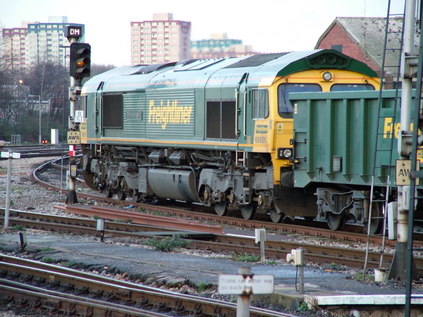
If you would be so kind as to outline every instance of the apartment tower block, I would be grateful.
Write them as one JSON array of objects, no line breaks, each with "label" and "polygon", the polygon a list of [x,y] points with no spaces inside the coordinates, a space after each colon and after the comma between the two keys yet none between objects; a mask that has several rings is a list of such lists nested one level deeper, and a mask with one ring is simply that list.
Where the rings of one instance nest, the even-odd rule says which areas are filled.
[{"label": "apartment tower block", "polygon": [[156,64],[177,61],[191,58],[190,36],[191,32],[191,22],[175,20],[174,21],[172,13],[153,14],[153,20],[138,22],[131,22],[131,65],[146,64]]}]

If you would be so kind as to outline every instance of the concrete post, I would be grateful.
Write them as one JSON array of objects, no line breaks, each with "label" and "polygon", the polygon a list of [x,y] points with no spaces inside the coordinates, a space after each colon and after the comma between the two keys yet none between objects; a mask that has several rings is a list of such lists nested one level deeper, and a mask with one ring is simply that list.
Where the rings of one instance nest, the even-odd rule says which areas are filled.
[{"label": "concrete post", "polygon": [[[245,292],[247,293],[238,296],[237,299],[237,312],[236,317],[250,317],[250,312],[249,308],[250,300],[250,292]],[[245,267],[239,269],[238,273],[242,275],[247,276],[251,275],[251,268],[249,267]]]},{"label": "concrete post", "polygon": [[6,201],[5,210],[4,225],[4,229],[8,229],[9,225],[9,217],[10,199],[11,183],[11,179],[12,159],[12,154],[9,150],[9,155],[7,169],[7,175],[6,194]]}]

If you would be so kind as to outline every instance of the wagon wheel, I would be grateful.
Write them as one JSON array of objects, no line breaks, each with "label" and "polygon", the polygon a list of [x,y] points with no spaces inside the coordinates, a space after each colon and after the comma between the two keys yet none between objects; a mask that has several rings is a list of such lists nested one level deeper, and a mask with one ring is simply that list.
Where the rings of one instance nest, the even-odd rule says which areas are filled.
[{"label": "wagon wheel", "polygon": [[256,212],[256,205],[254,204],[250,204],[242,206],[241,205],[240,209],[243,219],[247,220],[251,220],[255,216]]},{"label": "wagon wheel", "polygon": [[217,215],[222,216],[226,216],[228,214],[227,203],[225,202],[221,203],[216,203],[214,206],[215,211]]},{"label": "wagon wheel", "polygon": [[[383,205],[379,203],[373,203],[372,208],[372,217],[370,225],[370,234],[375,234],[379,233],[382,228],[383,220]],[[368,232],[369,227],[368,226],[368,219],[367,219],[364,224],[366,232]]]},{"label": "wagon wheel", "polygon": [[330,212],[328,212],[327,214],[326,212],[326,217],[329,228],[334,231],[338,230],[342,228],[344,224],[344,216],[341,212],[341,214],[334,214]]},{"label": "wagon wheel", "polygon": [[272,221],[272,222],[277,223],[281,222],[284,218],[285,217],[284,213],[283,213],[279,211],[275,208],[273,208],[269,210],[269,215]]}]

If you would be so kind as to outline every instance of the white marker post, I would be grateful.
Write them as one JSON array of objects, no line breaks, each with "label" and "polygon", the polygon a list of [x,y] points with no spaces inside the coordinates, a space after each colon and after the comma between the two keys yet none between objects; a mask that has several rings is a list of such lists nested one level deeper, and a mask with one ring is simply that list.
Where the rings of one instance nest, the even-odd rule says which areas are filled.
[{"label": "white marker post", "polygon": [[264,294],[272,294],[274,291],[274,275],[255,275],[251,274],[251,268],[247,267],[248,268],[239,268],[239,275],[220,275],[218,285],[218,294],[234,295],[238,295],[237,304],[237,317],[250,317],[249,304],[251,295]]},{"label": "white marker post", "polygon": [[1,152],[1,158],[8,158],[7,176],[6,191],[6,204],[5,208],[4,225],[4,229],[8,229],[9,225],[9,215],[10,201],[11,181],[12,160],[13,159],[11,158],[16,159],[20,158],[20,153],[15,153],[8,151],[10,152]]}]

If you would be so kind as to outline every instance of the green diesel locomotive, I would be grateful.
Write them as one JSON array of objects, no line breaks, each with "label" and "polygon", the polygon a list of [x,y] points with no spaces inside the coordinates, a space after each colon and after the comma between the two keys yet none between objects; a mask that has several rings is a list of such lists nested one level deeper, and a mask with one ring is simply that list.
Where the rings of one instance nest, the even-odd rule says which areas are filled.
[{"label": "green diesel locomotive", "polygon": [[323,92],[380,89],[376,73],[363,63],[333,50],[314,50],[312,51],[256,55],[248,57],[210,60],[193,60],[155,65],[142,65],[116,68],[89,79],[83,87],[81,94],[84,117],[79,126],[84,157],[84,178],[91,187],[102,190],[110,197],[116,193],[121,200],[129,196],[138,201],[144,199],[170,199],[195,202],[214,207],[217,214],[224,215],[230,210],[241,213],[245,219],[250,219],[258,212],[268,214],[275,223],[287,216],[315,217],[317,213],[315,194],[304,195],[304,191],[294,186],[293,158],[293,116],[297,109],[289,100],[290,92]]}]

